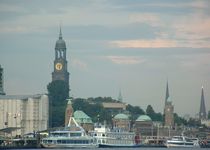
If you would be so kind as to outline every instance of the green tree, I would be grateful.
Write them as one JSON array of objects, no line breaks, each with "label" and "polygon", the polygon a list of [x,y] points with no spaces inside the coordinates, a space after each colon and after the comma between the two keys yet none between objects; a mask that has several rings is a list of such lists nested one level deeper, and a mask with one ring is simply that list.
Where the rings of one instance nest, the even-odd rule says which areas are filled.
[{"label": "green tree", "polygon": [[162,123],[163,119],[163,115],[160,113],[156,113],[151,105],[148,105],[146,109],[146,114],[151,117],[152,120],[155,121],[161,121]]},{"label": "green tree", "polygon": [[47,89],[48,89],[48,93],[50,105],[49,110],[49,126],[52,127],[64,126],[65,113],[66,105],[66,100],[69,96],[69,87],[67,83],[61,80],[55,80],[48,84]]},{"label": "green tree", "polygon": [[208,119],[210,119],[210,109],[208,112]]},{"label": "green tree", "polygon": [[183,118],[178,116],[178,114],[176,113],[174,113],[174,120],[175,124],[179,125],[177,126],[183,125],[187,125],[187,121]]}]

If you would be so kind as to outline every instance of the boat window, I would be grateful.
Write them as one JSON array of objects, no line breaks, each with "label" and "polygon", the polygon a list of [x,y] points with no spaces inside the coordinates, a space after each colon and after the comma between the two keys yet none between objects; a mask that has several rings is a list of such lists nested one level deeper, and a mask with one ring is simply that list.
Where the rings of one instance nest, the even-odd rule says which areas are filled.
[{"label": "boat window", "polygon": [[77,136],[81,136],[81,133],[70,133],[71,138],[72,137]]}]

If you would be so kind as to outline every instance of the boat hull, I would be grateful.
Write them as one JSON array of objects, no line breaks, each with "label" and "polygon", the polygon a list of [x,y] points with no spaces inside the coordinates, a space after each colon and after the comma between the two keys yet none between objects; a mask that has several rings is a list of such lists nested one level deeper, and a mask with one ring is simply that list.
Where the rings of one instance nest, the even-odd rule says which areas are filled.
[{"label": "boat hull", "polygon": [[99,147],[102,148],[130,148],[141,147],[141,145],[130,145],[116,144],[99,144]]},{"label": "boat hull", "polygon": [[95,144],[41,144],[41,147],[44,148],[56,148],[54,149],[61,148],[63,149],[68,148],[96,148],[99,146]]}]

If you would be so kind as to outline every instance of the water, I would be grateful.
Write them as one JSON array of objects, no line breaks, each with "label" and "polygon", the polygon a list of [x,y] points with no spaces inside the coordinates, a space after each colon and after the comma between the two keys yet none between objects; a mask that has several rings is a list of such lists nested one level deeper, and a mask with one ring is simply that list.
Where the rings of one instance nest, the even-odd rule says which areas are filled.
[{"label": "water", "polygon": [[[209,148],[203,148],[205,149],[201,148],[144,148],[141,147],[137,148],[95,148],[94,150],[96,149],[101,150],[128,150],[126,149],[130,150],[128,149],[133,150],[151,150],[149,149],[156,150],[168,150],[166,149],[173,150],[183,150],[181,149],[186,150],[192,150],[190,149],[195,150],[209,150]],[[32,150],[61,150],[59,149],[29,149]],[[75,149],[75,148],[72,150],[85,150],[81,148],[82,149]],[[21,150],[26,150],[24,149],[18,149]],[[86,149],[89,150],[91,149]]]}]

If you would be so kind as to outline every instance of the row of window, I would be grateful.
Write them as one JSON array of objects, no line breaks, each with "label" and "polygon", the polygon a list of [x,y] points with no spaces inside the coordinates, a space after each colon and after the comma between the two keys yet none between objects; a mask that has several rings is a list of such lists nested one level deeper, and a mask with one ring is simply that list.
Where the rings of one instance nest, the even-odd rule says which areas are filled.
[{"label": "row of window", "polygon": [[93,140],[43,140],[43,143],[53,144],[57,144],[55,143],[60,144],[86,144],[93,143]]}]

